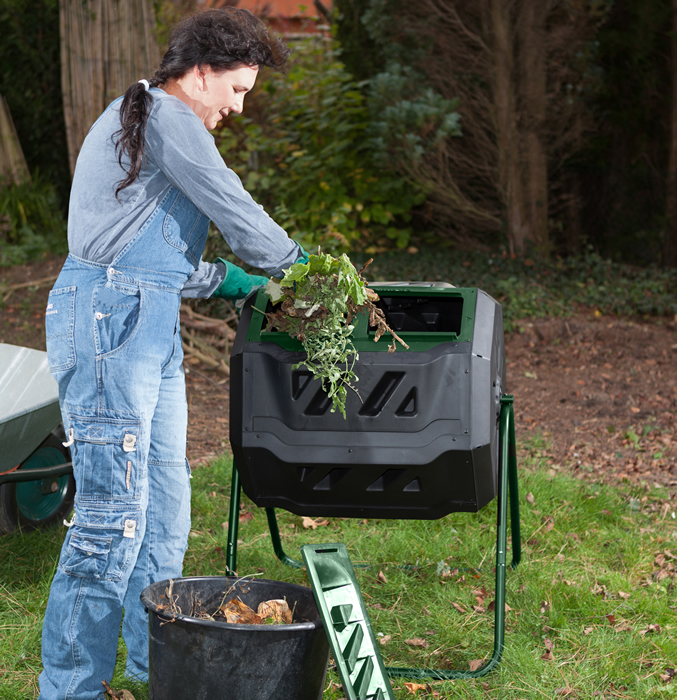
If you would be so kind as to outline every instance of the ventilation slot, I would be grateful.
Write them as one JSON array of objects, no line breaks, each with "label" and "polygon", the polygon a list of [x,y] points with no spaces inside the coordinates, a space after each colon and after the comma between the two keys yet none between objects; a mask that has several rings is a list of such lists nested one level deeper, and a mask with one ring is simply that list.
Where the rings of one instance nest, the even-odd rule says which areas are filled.
[{"label": "ventilation slot", "polygon": [[328,411],[331,406],[332,402],[323,388],[320,387],[303,413],[309,416],[322,416]]},{"label": "ventilation slot", "polygon": [[328,474],[317,484],[315,485],[314,490],[320,490],[327,491],[333,489],[351,470],[347,468],[335,468]]},{"label": "ventilation slot", "polygon": [[402,380],[404,376],[404,372],[386,372],[373,390],[367,398],[363,406],[359,412],[360,415],[373,417],[378,415],[383,409]]},{"label": "ventilation slot", "polygon": [[406,486],[404,487],[403,492],[421,492],[422,488],[420,478],[417,477],[413,480]]},{"label": "ventilation slot", "polygon": [[369,491],[384,491],[406,470],[402,469],[389,469],[376,479],[366,490]]},{"label": "ventilation slot", "polygon": [[316,467],[299,467],[298,469],[299,477],[299,481],[303,482],[309,479],[316,470]]},{"label": "ventilation slot", "polygon": [[396,416],[401,417],[412,417],[417,415],[417,390],[415,386],[409,392],[396,411]]},{"label": "ventilation slot", "polygon": [[311,380],[313,375],[309,372],[303,371],[296,371],[291,373],[292,395],[292,400],[298,400]]}]

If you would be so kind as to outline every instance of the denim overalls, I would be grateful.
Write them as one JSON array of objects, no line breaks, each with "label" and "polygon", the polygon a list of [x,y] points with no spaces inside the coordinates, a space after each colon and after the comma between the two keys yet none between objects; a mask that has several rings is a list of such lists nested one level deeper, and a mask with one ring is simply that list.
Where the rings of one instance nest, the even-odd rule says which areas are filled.
[{"label": "denim overalls", "polygon": [[172,187],[135,237],[109,266],[69,256],[49,297],[46,318],[47,349],[50,368],[59,385],[61,411],[69,440],[77,489],[74,518],[63,545],[44,620],[42,643],[43,671],[40,677],[40,700],[91,700],[104,698],[102,680],[112,679],[124,606],[123,636],[128,650],[127,674],[146,681],[148,668],[148,621],[139,597],[143,589],[157,580],[180,577],[190,524],[189,466],[185,458],[187,412],[179,318],[182,286],[199,264],[210,222],[178,189]]}]

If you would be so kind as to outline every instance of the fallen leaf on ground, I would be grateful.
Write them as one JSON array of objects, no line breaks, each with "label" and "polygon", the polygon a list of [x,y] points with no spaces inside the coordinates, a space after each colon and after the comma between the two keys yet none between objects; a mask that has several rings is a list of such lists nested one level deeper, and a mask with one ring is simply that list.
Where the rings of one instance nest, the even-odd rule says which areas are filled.
[{"label": "fallen leaf on ground", "polygon": [[630,594],[619,590],[618,593],[619,597],[620,597],[625,600],[629,599],[630,595]]},{"label": "fallen leaf on ground", "polygon": [[614,627],[616,632],[631,631],[632,631],[633,628],[626,622],[624,621]]},{"label": "fallen leaf on ground", "polygon": [[102,683],[105,689],[105,694],[111,698],[115,700],[136,700],[131,692],[131,691],[124,689],[117,691],[110,687],[107,681],[103,680]]},{"label": "fallen leaf on ground", "polygon": [[425,648],[429,648],[429,643],[425,639],[419,638],[413,638],[405,640],[405,643],[410,646]]},{"label": "fallen leaf on ground", "polygon": [[254,515],[250,512],[247,511],[243,512],[239,515],[239,521],[242,525],[243,524],[253,519]]},{"label": "fallen leaf on ground", "polygon": [[458,611],[462,613],[466,613],[467,611],[461,604],[454,602],[452,602],[453,607],[457,609]]},{"label": "fallen leaf on ground", "polygon": [[554,659],[553,655],[551,650],[546,650],[546,651],[541,657],[542,660],[551,661]]},{"label": "fallen leaf on ground", "polygon": [[546,637],[544,641],[545,646],[547,650],[553,650],[555,646],[554,643],[549,637]]},{"label": "fallen leaf on ground", "polygon": [[528,503],[533,505],[535,502],[535,498],[532,492],[528,492],[526,496],[526,499]]},{"label": "fallen leaf on ground", "polygon": [[328,520],[313,519],[307,516],[303,516],[302,523],[303,527],[306,529],[312,528],[314,531],[317,527],[324,526],[330,524]]},{"label": "fallen leaf on ground", "polygon": [[606,599],[607,595],[607,590],[605,585],[600,585],[596,582],[592,588],[591,587],[591,592],[595,595],[603,595]]},{"label": "fallen leaf on ground", "polygon": [[661,681],[665,682],[669,682],[673,679],[677,672],[674,668],[665,668],[664,673],[660,674]]},{"label": "fallen leaf on ground", "polygon": [[419,690],[423,690],[427,689],[425,684],[412,683],[414,682],[409,683],[405,682],[404,686],[410,693],[415,695]]},{"label": "fallen leaf on ground", "polygon": [[485,664],[485,660],[472,660],[470,661],[469,662],[469,670],[472,672],[479,670]]},{"label": "fallen leaf on ground", "polygon": [[611,614],[609,614],[605,616],[609,622],[611,626],[614,626],[616,621],[615,616],[616,615]]},{"label": "fallen leaf on ground", "polygon": [[391,635],[384,635],[383,637],[379,637],[378,640],[381,645],[385,645],[386,644],[390,641],[391,637]]},{"label": "fallen leaf on ground", "polygon": [[379,571],[377,578],[377,581],[380,583],[387,584],[387,580],[385,576],[382,571]]},{"label": "fallen leaf on ground", "polygon": [[641,636],[643,636],[649,633],[660,633],[661,631],[661,626],[658,624],[649,624],[646,629],[639,632]]},{"label": "fallen leaf on ground", "polygon": [[594,631],[594,627],[588,627],[584,628],[584,635],[587,635]]},{"label": "fallen leaf on ground", "polygon": [[547,601],[542,601],[540,608],[541,615],[547,613],[550,609],[550,603]]}]

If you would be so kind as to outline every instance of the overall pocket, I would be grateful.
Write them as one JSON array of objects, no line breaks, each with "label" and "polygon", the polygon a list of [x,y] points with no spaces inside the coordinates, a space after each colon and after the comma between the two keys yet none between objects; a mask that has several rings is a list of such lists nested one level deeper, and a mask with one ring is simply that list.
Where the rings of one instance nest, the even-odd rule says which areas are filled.
[{"label": "overall pocket", "polygon": [[70,575],[79,577],[117,581],[122,579],[133,562],[134,554],[140,546],[141,536],[137,532],[141,519],[141,510],[107,506],[89,507],[80,504],[76,505],[75,522],[70,534],[70,540],[61,557],[60,565],[64,572]]},{"label": "overall pocket", "polygon": [[97,355],[106,355],[119,349],[132,338],[138,328],[142,304],[141,290],[138,286],[132,285],[119,284],[108,281],[95,287],[92,297],[94,320],[94,333]]},{"label": "overall pocket", "polygon": [[73,368],[76,363],[76,356],[74,336],[76,287],[72,286],[53,290],[49,294],[45,317],[46,341],[49,367],[53,373],[67,370]]},{"label": "overall pocket", "polygon": [[163,236],[168,244],[182,252],[193,266],[197,270],[204,247],[209,227],[209,221],[185,195],[177,190],[177,195],[165,217],[163,224]]},{"label": "overall pocket", "polygon": [[108,560],[112,542],[112,538],[96,536],[83,533],[72,533],[70,539],[68,547],[62,555],[61,566],[64,572],[70,575],[86,578],[101,579],[105,574],[108,564]]},{"label": "overall pocket", "polygon": [[140,500],[143,461],[140,456],[141,450],[141,421],[71,416],[69,423],[69,437],[75,441],[72,447],[78,497],[79,501],[100,502],[124,502]]}]

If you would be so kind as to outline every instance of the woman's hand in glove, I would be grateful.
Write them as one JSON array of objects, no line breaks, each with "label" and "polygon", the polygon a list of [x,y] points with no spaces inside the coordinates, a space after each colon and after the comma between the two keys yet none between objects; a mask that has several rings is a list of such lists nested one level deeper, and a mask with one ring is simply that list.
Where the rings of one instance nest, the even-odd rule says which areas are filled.
[{"label": "woman's hand in glove", "polygon": [[214,262],[220,262],[224,264],[226,268],[226,276],[218,288],[212,293],[211,298],[222,298],[231,300],[244,299],[255,287],[264,286],[268,283],[268,278],[261,276],[248,274],[239,267],[221,258],[217,258]]}]

